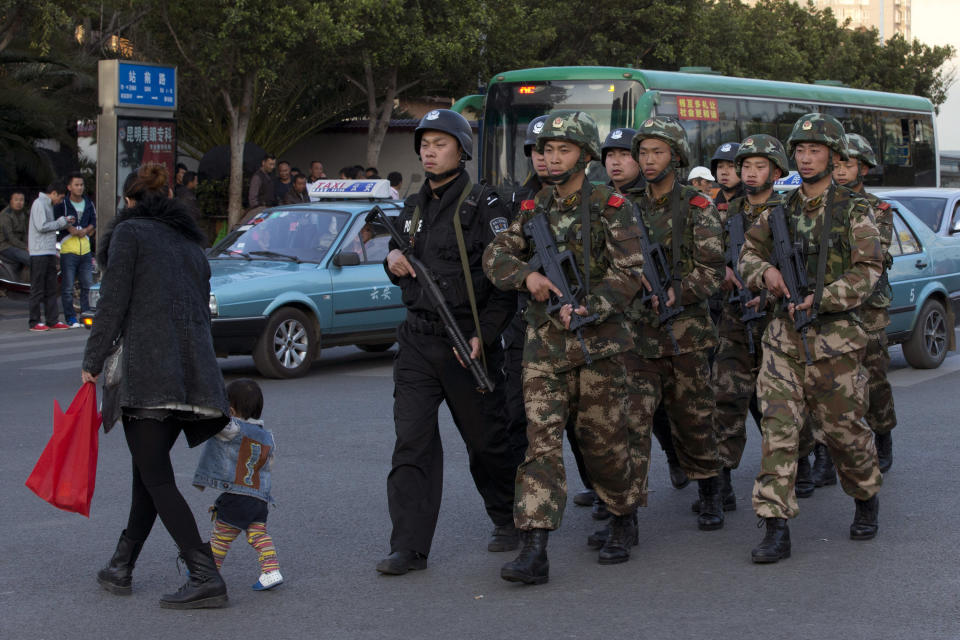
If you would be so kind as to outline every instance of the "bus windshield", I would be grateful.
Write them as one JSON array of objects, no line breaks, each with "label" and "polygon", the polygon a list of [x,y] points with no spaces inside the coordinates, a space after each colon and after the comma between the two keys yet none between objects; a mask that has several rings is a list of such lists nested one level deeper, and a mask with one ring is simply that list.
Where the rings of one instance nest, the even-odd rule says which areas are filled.
[{"label": "bus windshield", "polygon": [[[597,119],[601,143],[612,128],[633,127],[637,102],[644,89],[637,80],[553,80],[515,83],[501,83],[491,86],[487,96],[483,127],[481,175],[491,184],[503,190],[512,190],[522,184],[530,171],[530,163],[522,151],[527,125],[534,118],[558,109],[572,109],[588,111]],[[590,164],[590,180],[604,183],[609,179],[598,161]]]}]

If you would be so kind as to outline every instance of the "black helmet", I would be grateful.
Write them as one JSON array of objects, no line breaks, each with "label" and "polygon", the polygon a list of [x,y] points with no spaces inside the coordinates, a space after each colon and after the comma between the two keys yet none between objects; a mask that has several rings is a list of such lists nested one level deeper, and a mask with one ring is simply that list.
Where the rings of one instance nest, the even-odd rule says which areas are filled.
[{"label": "black helmet", "polygon": [[740,144],[736,142],[727,142],[719,145],[710,161],[710,168],[713,175],[716,175],[717,171],[717,165],[719,161],[728,161],[734,164]]},{"label": "black helmet", "polygon": [[634,128],[622,128],[612,129],[601,146],[601,163],[605,162],[605,158],[606,154],[609,149],[624,149],[631,152],[632,139],[637,132]]},{"label": "black helmet", "polygon": [[548,115],[543,115],[531,120],[527,127],[525,136],[524,147],[524,153],[527,157],[531,157],[531,152],[536,143],[537,137],[542,130]]},{"label": "black helmet", "polygon": [[414,133],[414,141],[415,151],[419,157],[422,134],[426,131],[431,130],[447,133],[457,139],[464,154],[464,160],[472,159],[473,135],[469,122],[460,114],[448,109],[431,110],[421,120]]}]

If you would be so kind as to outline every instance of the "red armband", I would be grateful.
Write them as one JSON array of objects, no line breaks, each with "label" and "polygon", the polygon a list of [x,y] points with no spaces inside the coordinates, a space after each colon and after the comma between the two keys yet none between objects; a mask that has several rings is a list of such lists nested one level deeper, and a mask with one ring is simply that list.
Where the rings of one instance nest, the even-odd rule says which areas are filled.
[{"label": "red armband", "polygon": [[701,195],[697,195],[690,199],[690,204],[697,207],[702,209],[707,208],[710,204],[710,200],[705,197]]},{"label": "red armband", "polygon": [[619,194],[616,193],[611,195],[607,202],[607,206],[611,206],[617,208],[621,207],[625,201],[625,198]]},{"label": "red armband", "polygon": [[535,209],[535,200],[530,199],[521,201],[520,210],[523,211],[531,211]]}]

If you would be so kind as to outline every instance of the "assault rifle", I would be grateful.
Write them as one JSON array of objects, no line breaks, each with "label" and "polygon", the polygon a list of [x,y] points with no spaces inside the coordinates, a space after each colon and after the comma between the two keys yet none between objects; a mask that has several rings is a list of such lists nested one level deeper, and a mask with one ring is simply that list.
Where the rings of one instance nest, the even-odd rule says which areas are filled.
[{"label": "assault rifle", "polygon": [[[545,214],[537,212],[524,226],[524,233],[534,244],[536,253],[528,263],[532,269],[541,271],[562,293],[558,296],[552,290],[546,306],[547,313],[552,313],[569,303],[574,310],[581,306],[578,300],[584,291],[584,287],[575,257],[570,250],[559,251]],[[569,329],[575,333],[580,343],[587,364],[591,364],[592,360],[583,336],[583,327],[597,319],[597,314],[582,316],[572,313]],[[571,286],[564,270],[565,264],[574,275],[577,284]]]},{"label": "assault rifle", "polygon": [[[789,295],[789,300],[784,299],[783,305],[786,309],[790,303],[801,304],[809,293],[805,252],[800,244],[793,242],[786,219],[786,214],[782,206],[776,206],[770,213],[768,219],[773,238],[773,263],[781,273]],[[794,321],[795,329],[800,332],[807,363],[812,365],[812,358],[807,339],[807,333],[815,318],[815,314],[807,310],[794,310]]]},{"label": "assault rifle", "polygon": [[673,324],[675,317],[681,313],[685,308],[679,304],[680,291],[675,291],[675,302],[673,307],[667,306],[668,296],[668,289],[671,284],[672,276],[670,265],[662,244],[651,242],[647,229],[636,203],[632,202],[634,214],[636,221],[641,233],[640,239],[642,252],[644,260],[643,273],[647,282],[651,287],[649,291],[644,290],[641,297],[641,302],[650,302],[655,295],[658,299],[658,319],[660,324],[665,327],[672,342],[674,351],[680,351],[673,330]]},{"label": "assault rifle", "polygon": [[416,272],[417,280],[440,319],[451,342],[461,362],[466,363],[476,382],[478,391],[482,393],[494,390],[494,385],[481,363],[471,357],[471,350],[469,342],[458,325],[437,283],[437,279],[430,269],[414,256],[408,241],[396,229],[391,221],[379,206],[374,206],[366,217],[366,223],[385,228]]},{"label": "assault rifle", "polygon": [[759,310],[765,307],[767,293],[765,289],[761,291],[759,304],[757,308],[750,307],[746,305],[754,298],[753,294],[746,286],[739,272],[738,263],[740,254],[745,241],[744,215],[739,213],[728,219],[727,226],[729,241],[725,257],[728,265],[732,269],[735,279],[740,286],[734,288],[729,298],[729,302],[739,306],[742,314],[740,320],[745,323],[750,355],[755,353],[755,347],[753,333],[757,321],[765,316],[765,312]]}]

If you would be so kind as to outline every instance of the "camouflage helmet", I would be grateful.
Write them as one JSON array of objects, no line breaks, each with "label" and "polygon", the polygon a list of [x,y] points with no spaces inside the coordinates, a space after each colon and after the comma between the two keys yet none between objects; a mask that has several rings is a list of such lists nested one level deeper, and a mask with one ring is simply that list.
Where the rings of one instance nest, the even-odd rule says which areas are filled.
[{"label": "camouflage helmet", "polygon": [[825,145],[840,155],[843,160],[848,159],[846,134],[842,125],[835,117],[820,113],[809,113],[800,117],[795,124],[787,141],[787,151],[789,155],[793,154],[798,144],[804,142],[812,142]]},{"label": "camouflage helmet", "polygon": [[873,150],[870,144],[862,135],[854,133],[847,134],[848,154],[850,158],[855,158],[872,168],[877,166],[877,161]]},{"label": "camouflage helmet", "polygon": [[592,115],[585,111],[571,110],[559,110],[548,113],[543,128],[537,136],[535,148],[538,153],[543,153],[546,141],[551,140],[567,140],[577,145],[594,160],[599,160],[601,156],[598,125]]},{"label": "camouflage helmet", "polygon": [[670,116],[653,116],[644,121],[638,129],[633,139],[631,150],[633,157],[637,160],[639,143],[644,139],[653,138],[661,140],[669,145],[676,157],[675,166],[679,168],[689,166],[689,160],[692,155],[685,131],[677,119]]},{"label": "camouflage helmet", "polygon": [[781,170],[783,177],[790,173],[788,158],[782,144],[776,137],[766,134],[753,134],[745,139],[741,144],[736,154],[734,163],[739,176],[743,162],[746,158],[760,156],[768,158],[773,164]]}]

